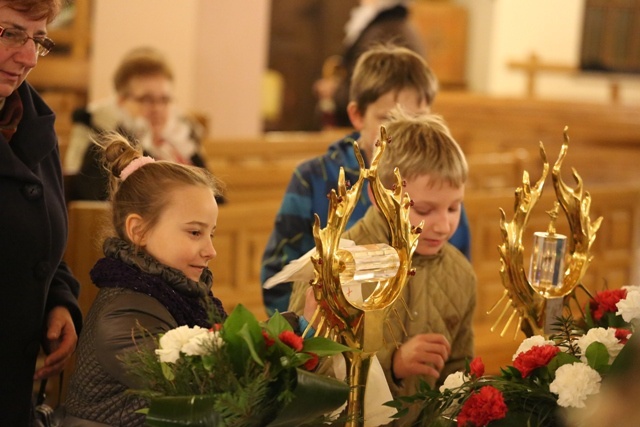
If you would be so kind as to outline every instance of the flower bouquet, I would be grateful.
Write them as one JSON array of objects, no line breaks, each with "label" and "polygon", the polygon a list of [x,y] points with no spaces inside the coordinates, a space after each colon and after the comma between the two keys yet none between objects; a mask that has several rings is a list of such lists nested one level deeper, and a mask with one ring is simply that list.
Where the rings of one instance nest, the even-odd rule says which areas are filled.
[{"label": "flower bouquet", "polygon": [[313,373],[320,357],[341,353],[349,348],[330,340],[319,337],[304,340],[296,334],[282,315],[276,314],[262,324],[243,306],[239,305],[224,322],[211,329],[183,326],[169,331],[158,339],[156,348],[141,348],[124,359],[133,374],[139,378],[142,388],[133,392],[148,398],[150,405],[146,411],[146,423],[150,426],[184,426],[188,425],[209,426],[297,426],[324,419],[324,415],[343,405],[348,395],[348,385],[341,381]]},{"label": "flower bouquet", "polygon": [[398,417],[403,415],[409,405],[421,405],[422,411],[421,421],[423,425],[432,425],[470,427],[528,426],[533,427],[549,427],[562,425],[560,408],[575,408],[578,412],[587,406],[587,400],[600,392],[602,382],[614,374],[628,371],[636,354],[626,344],[633,332],[633,325],[640,317],[640,287],[633,286],[617,290],[602,291],[590,300],[585,309],[583,319],[577,321],[568,316],[559,319],[555,326],[556,333],[547,338],[542,336],[533,336],[524,340],[513,357],[513,365],[502,368],[500,375],[484,375],[484,367],[481,358],[477,357],[467,364],[465,371],[449,375],[442,386],[436,391],[423,382],[415,395],[399,398],[388,404],[399,409]]}]

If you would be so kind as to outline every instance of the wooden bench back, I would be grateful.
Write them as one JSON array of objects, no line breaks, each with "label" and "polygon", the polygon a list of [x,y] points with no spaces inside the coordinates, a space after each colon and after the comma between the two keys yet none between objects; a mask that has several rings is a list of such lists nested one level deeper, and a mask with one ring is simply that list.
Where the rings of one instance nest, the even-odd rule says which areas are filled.
[{"label": "wooden bench back", "polygon": [[[248,202],[274,200],[281,200],[295,168],[301,162],[325,153],[330,142],[321,140],[324,133],[300,133],[293,133],[290,137],[300,136],[300,141],[282,139],[278,142],[270,140],[209,141],[206,150],[209,165],[216,176],[222,180],[225,185],[225,195],[230,202]],[[519,148],[495,153],[475,153],[467,156],[469,167],[468,189],[478,189],[511,188],[519,182],[528,159],[527,151]]]},{"label": "wooden bench back", "polygon": [[573,147],[637,147],[640,143],[640,106],[605,103],[595,103],[517,98],[500,98],[462,92],[441,92],[436,98],[432,111],[443,116],[456,139],[467,154],[482,152],[499,152],[521,148],[527,149],[532,156],[538,157],[538,143],[542,140],[548,152],[557,153],[563,141],[562,132],[567,125]]},{"label": "wooden bench back", "polygon": [[73,201],[68,204],[69,226],[69,232],[68,243],[64,258],[74,275],[79,281],[81,286],[79,300],[83,315],[86,315],[97,293],[97,289],[91,281],[89,273],[98,259],[103,258],[102,243],[111,223],[109,202],[99,201]]}]

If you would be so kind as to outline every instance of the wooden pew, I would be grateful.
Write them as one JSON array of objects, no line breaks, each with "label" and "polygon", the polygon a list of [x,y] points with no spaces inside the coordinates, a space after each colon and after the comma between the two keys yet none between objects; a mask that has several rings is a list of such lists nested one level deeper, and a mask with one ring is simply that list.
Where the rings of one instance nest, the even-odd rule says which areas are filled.
[{"label": "wooden pew", "polygon": [[[264,140],[208,141],[206,150],[208,162],[213,172],[225,185],[225,195],[231,203],[276,200],[281,200],[295,168],[301,162],[326,152],[327,147],[332,141],[321,139],[325,133],[293,133],[276,141],[271,134]],[[498,153],[475,153],[467,156],[469,167],[468,189],[489,189],[511,187],[517,184],[529,159],[528,151],[521,149],[511,149]]]},{"label": "wooden pew", "polygon": [[466,156],[469,172],[468,178],[465,187],[466,191],[476,191],[514,188],[521,179],[526,166],[529,160],[529,154],[524,150],[519,149],[496,153],[477,153]]},{"label": "wooden pew", "polygon": [[80,283],[80,289],[79,304],[85,317],[97,293],[97,289],[91,281],[89,273],[96,261],[102,257],[102,243],[108,232],[111,223],[109,203],[100,201],[73,201],[68,204],[69,222],[69,235],[67,248],[65,254],[65,260]]},{"label": "wooden pew", "polygon": [[241,303],[245,306],[260,319],[266,319],[266,313],[262,300],[260,270],[262,255],[270,234],[273,228],[275,216],[280,205],[280,201],[267,201],[263,202],[247,202],[236,204],[231,203],[220,207],[218,226],[214,240],[217,256],[209,265],[214,274],[213,293],[223,301],[226,310],[230,313],[237,304]]},{"label": "wooden pew", "polygon": [[222,180],[225,185],[225,196],[232,202],[247,202],[265,200],[281,200],[294,169],[300,162],[326,152],[328,146],[339,138],[335,133],[327,132],[293,132],[289,133],[270,133],[261,138],[253,140],[210,140],[205,143],[205,150],[207,157],[207,163],[215,175]]},{"label": "wooden pew", "polygon": [[542,141],[552,152],[557,152],[562,142],[562,130],[568,125],[570,138],[576,147],[619,147],[623,146],[636,147],[640,144],[640,135],[639,106],[613,105],[609,103],[596,103],[535,99],[494,97],[466,92],[441,92],[436,98],[432,112],[443,115],[454,136],[467,154],[478,152],[499,152],[516,148],[526,148],[537,157],[538,142]]}]

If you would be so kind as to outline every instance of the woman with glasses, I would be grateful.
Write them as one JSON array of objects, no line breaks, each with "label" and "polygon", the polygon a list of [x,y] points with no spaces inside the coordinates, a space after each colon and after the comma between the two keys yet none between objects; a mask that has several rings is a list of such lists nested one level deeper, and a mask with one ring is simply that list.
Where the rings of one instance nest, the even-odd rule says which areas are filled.
[{"label": "woman with glasses", "polygon": [[[62,260],[67,238],[67,220],[57,139],[54,130],[54,113],[25,80],[28,74],[37,64],[39,57],[46,55],[55,44],[47,36],[46,25],[58,14],[59,0],[0,0],[0,320],[0,342],[3,346],[0,359],[3,368],[0,378],[0,426],[24,427],[31,426],[33,381],[50,377],[60,372],[75,349],[81,322],[81,313],[77,301],[79,286]],[[43,365],[36,370],[36,360],[41,347],[47,355]]]},{"label": "woman with glasses", "polygon": [[184,164],[206,167],[204,157],[201,151],[201,142],[204,132],[204,127],[192,118],[180,113],[173,104],[173,73],[162,54],[152,48],[142,47],[133,50],[125,55],[115,72],[114,79],[115,97],[92,104],[87,108],[74,112],[70,142],[65,157],[65,173],[70,175],[68,196],[70,200],[106,200],[108,193],[108,178],[99,161],[99,147],[94,146],[90,141],[97,135],[106,131],[116,130],[140,144],[146,155],[158,160],[169,160]]}]

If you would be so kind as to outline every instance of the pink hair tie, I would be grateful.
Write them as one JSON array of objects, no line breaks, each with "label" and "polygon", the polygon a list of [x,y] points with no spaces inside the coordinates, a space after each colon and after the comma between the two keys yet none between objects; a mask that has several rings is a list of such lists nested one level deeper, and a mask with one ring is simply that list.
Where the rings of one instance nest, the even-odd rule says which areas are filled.
[{"label": "pink hair tie", "polygon": [[148,156],[144,156],[135,159],[128,164],[120,173],[120,179],[123,181],[127,179],[131,174],[143,166],[147,164],[155,162],[155,160]]}]

